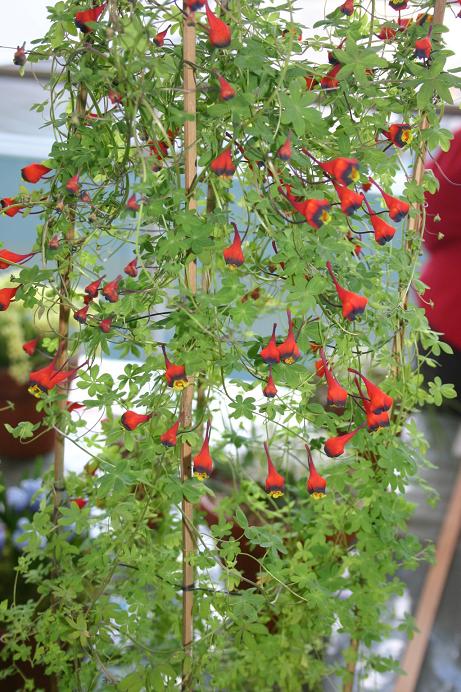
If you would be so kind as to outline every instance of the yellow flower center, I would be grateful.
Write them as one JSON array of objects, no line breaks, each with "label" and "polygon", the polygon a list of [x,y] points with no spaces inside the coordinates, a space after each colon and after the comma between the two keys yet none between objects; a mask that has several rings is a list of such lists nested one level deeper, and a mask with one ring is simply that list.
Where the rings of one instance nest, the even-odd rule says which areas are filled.
[{"label": "yellow flower center", "polygon": [[284,363],[290,365],[294,363],[295,361],[294,357],[291,356],[284,359],[283,360]]},{"label": "yellow flower center", "polygon": [[324,210],[321,215],[321,219],[324,224],[328,223],[330,221],[331,217],[331,215],[325,210]]},{"label": "yellow flower center", "polygon": [[353,167],[351,171],[351,172],[350,176],[353,182],[357,182],[358,181],[360,176],[359,171],[357,168]]},{"label": "yellow flower center", "polygon": [[321,499],[325,497],[325,494],[320,492],[313,492],[312,495],[313,499],[317,500]]},{"label": "yellow flower center", "polygon": [[28,388],[28,392],[32,395],[37,398],[41,398],[44,392],[37,386],[39,385],[34,384]]},{"label": "yellow flower center", "polygon": [[180,380],[175,380],[173,384],[173,389],[180,391],[186,388],[188,385],[189,384],[187,380],[183,380],[179,379]]},{"label": "yellow flower center", "polygon": [[413,138],[413,133],[409,130],[404,130],[401,135],[401,140],[406,143],[411,143],[411,142]]},{"label": "yellow flower center", "polygon": [[237,265],[236,265],[232,263],[227,263],[227,268],[232,271],[235,271],[237,269]]},{"label": "yellow flower center", "polygon": [[198,480],[203,481],[208,478],[208,474],[205,472],[194,472],[194,475]]},{"label": "yellow flower center", "polygon": [[283,496],[283,492],[280,490],[273,490],[269,492],[269,495],[273,498],[278,498],[282,496]]}]

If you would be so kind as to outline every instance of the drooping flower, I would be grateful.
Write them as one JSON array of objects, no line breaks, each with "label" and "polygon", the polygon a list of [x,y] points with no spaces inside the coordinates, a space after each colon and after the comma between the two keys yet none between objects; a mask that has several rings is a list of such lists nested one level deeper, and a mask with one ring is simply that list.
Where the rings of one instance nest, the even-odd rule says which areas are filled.
[{"label": "drooping flower", "polygon": [[264,442],[264,447],[267,459],[267,474],[265,484],[265,490],[272,498],[277,498],[283,495],[285,487],[285,480],[283,476],[276,471],[270,456],[268,446],[266,442]]},{"label": "drooping flower", "polygon": [[27,58],[25,48],[26,42],[24,42],[21,47],[18,45],[13,57],[13,64],[20,67],[24,66],[27,60]]},{"label": "drooping flower", "polygon": [[6,249],[0,249],[0,270],[8,268],[15,264],[21,264],[38,253],[34,252],[23,254],[18,254],[14,252],[10,251]]},{"label": "drooping flower", "polygon": [[291,137],[292,136],[288,135],[284,142],[277,151],[277,157],[284,161],[290,161],[292,154],[292,148]]},{"label": "drooping flower", "polygon": [[377,35],[379,39],[386,41],[390,41],[394,39],[397,33],[397,30],[391,27],[384,25],[383,25],[379,28],[379,32]]},{"label": "drooping flower", "polygon": [[184,0],[186,7],[192,12],[194,12],[200,10],[205,4],[206,0]]},{"label": "drooping flower", "polygon": [[84,364],[80,366],[66,370],[62,368],[56,368],[56,364],[59,354],[59,350],[53,358],[50,364],[30,373],[28,387],[28,392],[38,398],[47,393],[56,386],[71,379],[75,374]]},{"label": "drooping flower", "polygon": [[140,414],[128,409],[121,417],[121,422],[123,426],[126,430],[131,431],[135,430],[138,426],[149,421],[152,417],[153,413],[145,414]]},{"label": "drooping flower", "polygon": [[388,130],[383,131],[384,136],[393,143],[396,147],[401,148],[412,142],[413,136],[410,125],[405,123],[395,123],[390,125]]},{"label": "drooping flower", "polygon": [[232,177],[235,172],[236,168],[232,160],[231,151],[230,147],[226,147],[211,163],[210,166],[212,171],[217,175],[221,177]]},{"label": "drooping flower", "polygon": [[360,165],[358,160],[354,158],[340,157],[324,162],[318,162],[321,167],[334,181],[340,185],[348,186],[359,181],[359,175]]},{"label": "drooping flower", "polygon": [[136,277],[138,275],[137,264],[137,258],[136,258],[131,261],[125,266],[123,272],[132,277]]},{"label": "drooping flower", "polygon": [[166,349],[164,345],[161,346],[164,357],[166,370],[165,371],[165,378],[167,381],[167,385],[177,390],[182,390],[188,386],[188,381],[184,365],[178,365],[170,362],[166,354]]},{"label": "drooping flower", "polygon": [[236,93],[232,86],[230,85],[228,81],[224,79],[221,75],[217,74],[217,78],[219,82],[219,97],[221,101],[227,101],[235,97]]},{"label": "drooping flower", "polygon": [[119,275],[113,280],[105,284],[101,291],[102,294],[107,301],[114,303],[119,300],[119,285],[121,280],[123,276]]},{"label": "drooping flower", "polygon": [[83,509],[87,504],[88,502],[89,501],[83,498],[79,497],[77,498],[72,498],[71,501],[74,504],[80,509]]},{"label": "drooping flower", "polygon": [[170,24],[166,29],[160,32],[155,36],[153,40],[157,47],[163,47],[165,40],[165,38],[171,26]]},{"label": "drooping flower", "polygon": [[129,197],[129,198],[126,203],[126,208],[131,211],[135,212],[139,211],[140,207],[140,206],[136,199],[136,195],[134,194]]},{"label": "drooping flower", "polygon": [[305,444],[308,459],[309,473],[306,486],[309,494],[315,499],[321,499],[325,496],[326,488],[326,480],[317,471],[314,464],[311,451],[309,446]]},{"label": "drooping flower", "polygon": [[78,310],[74,312],[73,316],[75,320],[79,322],[81,324],[86,324],[88,315],[89,305],[84,305],[83,307]]},{"label": "drooping flower", "polygon": [[362,193],[358,193],[346,186],[333,183],[341,203],[341,209],[344,214],[348,216],[352,214],[360,208],[364,200],[364,196]]},{"label": "drooping flower", "polygon": [[426,60],[430,58],[432,50],[432,44],[430,34],[425,37],[416,40],[415,45],[415,57],[419,59],[424,59]]},{"label": "drooping flower", "polygon": [[102,276],[91,283],[85,287],[85,293],[86,293],[92,298],[96,298],[98,294],[99,288],[101,284],[105,277],[106,276]]},{"label": "drooping flower", "polygon": [[308,75],[304,77],[306,82],[306,90],[310,91],[314,89],[318,84],[318,80],[312,75]]},{"label": "drooping flower", "polygon": [[113,318],[109,317],[104,319],[100,321],[99,326],[100,330],[105,333],[109,333],[111,329]]},{"label": "drooping flower", "polygon": [[329,406],[336,407],[340,409],[344,409],[348,395],[347,390],[342,387],[337,380],[329,366],[326,359],[324,349],[320,349],[320,354],[328,387],[327,392],[327,403]]},{"label": "drooping flower", "polygon": [[342,13],[347,16],[351,16],[353,14],[354,10],[354,0],[345,0],[345,1],[339,8]]},{"label": "drooping flower", "polygon": [[210,476],[213,470],[213,462],[210,454],[209,445],[211,430],[211,421],[208,420],[204,439],[200,451],[193,459],[193,470],[194,476],[200,480],[204,480]]},{"label": "drooping flower", "polygon": [[118,105],[122,103],[122,97],[118,92],[113,89],[110,89],[107,94],[108,98],[112,105]]},{"label": "drooping flower", "polygon": [[276,342],[275,334],[277,325],[278,324],[274,323],[271,337],[266,347],[261,350],[259,355],[266,364],[272,364],[280,362],[280,354]]},{"label": "drooping flower", "polygon": [[395,234],[396,229],[375,213],[370,209],[370,221],[373,227],[374,231],[374,235],[376,242],[380,245],[384,245],[388,242],[390,242]]},{"label": "drooping flower", "polygon": [[379,190],[388,209],[389,216],[393,221],[398,222],[405,218],[409,212],[410,206],[406,201],[402,200],[385,193],[381,186],[374,180],[370,177],[370,182],[374,184]]},{"label": "drooping flower", "polygon": [[6,197],[2,199],[1,198],[0,202],[2,209],[7,211],[3,212],[9,217],[12,218],[18,214],[24,207],[18,204],[15,204],[15,199],[13,198]]},{"label": "drooping flower", "polygon": [[332,269],[331,262],[328,261],[326,266],[334,283],[338,296],[342,304],[342,313],[344,318],[350,321],[354,320],[357,316],[361,315],[364,311],[368,302],[367,298],[358,294],[343,288],[339,283],[334,274]]},{"label": "drooping flower", "polygon": [[213,13],[209,7],[208,2],[206,2],[206,14],[209,26],[208,32],[209,36],[209,40],[212,46],[218,48],[224,48],[230,45],[231,41],[231,31],[230,27]]},{"label": "drooping flower", "polygon": [[325,90],[330,89],[334,89],[338,88],[339,84],[339,79],[338,81],[337,76],[343,66],[343,65],[339,63],[333,66],[328,72],[327,74],[323,76],[320,82],[321,88]]},{"label": "drooping flower", "polygon": [[393,399],[358,371],[350,367],[348,371],[354,374],[361,378],[365,385],[368,395],[370,401],[371,411],[376,414],[379,414],[384,412],[390,410],[393,404]]},{"label": "drooping flower", "polygon": [[160,440],[161,444],[167,447],[172,447],[176,446],[177,442],[177,433],[179,428],[180,422],[179,418],[169,429],[160,436]]},{"label": "drooping flower", "polygon": [[393,9],[397,11],[405,10],[407,8],[408,4],[408,0],[389,0],[389,6]]},{"label": "drooping flower", "polygon": [[362,424],[357,428],[348,433],[338,436],[330,438],[325,442],[324,447],[325,454],[331,458],[335,458],[340,456],[345,452],[345,447],[352,438],[363,428],[365,424]]},{"label": "drooping flower", "polygon": [[371,409],[371,403],[369,399],[365,397],[362,391],[360,383],[356,376],[354,380],[366,414],[367,426],[368,432],[372,432],[375,431],[381,427],[387,427],[390,425],[389,414],[385,411],[375,415]]},{"label": "drooping flower", "polygon": [[13,288],[6,288],[0,289],[0,311],[6,311],[14,298],[18,290],[21,286],[20,285]]},{"label": "drooping flower", "polygon": [[35,354],[39,341],[38,337],[34,339],[30,340],[22,344],[22,348],[27,355],[32,356]]},{"label": "drooping flower", "polygon": [[91,22],[97,22],[99,18],[104,11],[106,7],[107,3],[105,2],[97,7],[93,7],[76,13],[74,19],[76,27],[82,31],[82,33],[89,33],[93,30],[88,23]]},{"label": "drooping flower", "polygon": [[292,320],[291,311],[287,309],[288,327],[288,333],[284,342],[277,347],[280,355],[280,360],[286,364],[290,365],[292,364],[301,358],[301,354],[297,345],[294,333],[294,329]]},{"label": "drooping flower", "polygon": [[272,365],[270,365],[269,370],[269,375],[266,383],[263,389],[263,393],[265,397],[270,398],[274,398],[277,393],[277,389],[273,378],[272,371]]},{"label": "drooping flower", "polygon": [[78,194],[80,190],[79,177],[78,175],[74,175],[67,181],[65,186],[67,191],[71,193],[76,195]]},{"label": "drooping flower", "polygon": [[21,174],[23,179],[27,182],[32,183],[36,183],[44,176],[52,170],[52,169],[44,165],[37,163],[33,163],[28,165],[21,169]]},{"label": "drooping flower", "polygon": [[77,402],[69,401],[70,400],[66,401],[66,410],[71,413],[74,411],[79,410],[86,407],[85,406],[85,405],[81,403]]},{"label": "drooping flower", "polygon": [[232,223],[234,230],[234,236],[232,244],[224,249],[223,254],[225,262],[229,269],[234,270],[239,267],[244,263],[244,257],[242,249],[242,241],[236,224]]}]

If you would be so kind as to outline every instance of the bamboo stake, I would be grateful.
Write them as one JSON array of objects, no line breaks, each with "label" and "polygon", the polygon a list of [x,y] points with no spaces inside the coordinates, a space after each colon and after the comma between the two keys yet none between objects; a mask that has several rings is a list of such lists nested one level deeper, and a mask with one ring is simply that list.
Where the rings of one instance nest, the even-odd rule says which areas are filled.
[{"label": "bamboo stake", "polygon": [[[196,85],[194,67],[196,60],[196,27],[184,2],[183,50],[184,112],[193,118],[185,121],[184,130],[185,188],[188,194],[195,181],[197,169],[196,126]],[[193,599],[194,569],[190,562],[190,558],[196,548],[192,532],[193,522],[193,504],[183,497],[182,504],[182,553],[183,575],[182,632],[182,642],[184,653],[182,676],[182,690],[192,690]],[[191,382],[183,392],[181,402],[180,417],[182,428],[190,428],[192,421],[193,383]],[[181,480],[185,482],[192,477],[192,457],[190,444],[183,442],[181,448]],[[195,295],[197,288],[197,270],[195,262],[190,262],[186,268],[186,280],[189,290]],[[196,199],[191,195],[188,200],[188,208],[192,211],[196,209]]]}]

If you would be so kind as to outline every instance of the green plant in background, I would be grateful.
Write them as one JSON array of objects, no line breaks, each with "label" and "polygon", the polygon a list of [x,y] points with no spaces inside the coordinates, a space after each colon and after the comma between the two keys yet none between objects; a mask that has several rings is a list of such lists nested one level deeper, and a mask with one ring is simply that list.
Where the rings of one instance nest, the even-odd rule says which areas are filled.
[{"label": "green plant in background", "polygon": [[[85,7],[69,0],[50,7],[51,29],[27,57],[31,63],[47,57],[54,63],[48,98],[55,140],[48,161],[23,168],[23,179],[42,186],[3,205],[7,214],[17,204],[42,210],[37,242],[46,264],[20,269],[16,297],[33,314],[48,307],[41,290],[60,295],[55,357],[46,370],[32,373],[29,380],[48,423],[59,431],[54,476],[44,479],[49,494],[33,518],[18,576],[37,586],[39,601],[3,603],[5,677],[26,661],[43,664],[62,690],[249,689],[320,689],[325,677],[335,673],[349,690],[358,658],[363,672],[395,670],[397,662],[370,649],[390,631],[383,614],[391,596],[403,590],[395,571],[416,566],[427,554],[406,528],[411,509],[403,491],[425,461],[426,443],[412,422],[402,440],[403,425],[415,407],[454,395],[451,387],[434,382],[427,392],[418,373],[417,342],[440,348],[421,309],[408,302],[410,287],[425,289],[415,278],[421,247],[424,193],[437,189],[433,175],[410,170],[409,155],[423,157],[427,146],[448,148],[451,134],[439,126],[440,107],[460,80],[445,68],[444,27],[430,20],[434,2],[407,3],[421,15],[404,25],[394,11],[385,23],[375,2],[345,3],[308,31],[294,20],[294,2],[268,7],[261,1],[222,2],[218,8],[187,0],[182,11],[172,1],[137,3],[121,0]],[[192,23],[197,27],[197,55],[185,65],[195,75],[198,171],[192,178],[194,104],[184,103],[183,54]],[[86,445],[90,459],[83,474],[61,477],[63,440]],[[64,383],[73,376],[86,411],[103,409],[101,430],[69,410]],[[110,347],[122,357],[136,358],[117,379],[102,371],[96,355]],[[104,276],[104,260],[121,246],[133,248],[133,260],[115,276]],[[185,644],[180,601],[193,592],[193,649]],[[180,560],[187,532],[197,545],[187,558],[196,571],[195,583],[184,583]],[[325,658],[326,645],[337,628],[350,642],[336,663]],[[327,406],[318,402],[319,376],[327,378]],[[79,351],[85,354],[78,374],[67,359]],[[402,199],[392,192],[397,174],[405,179]],[[264,489],[265,441],[272,460]],[[187,468],[189,445],[193,449],[195,479]],[[67,526],[82,538],[78,545],[67,540]],[[407,614],[400,625],[411,633],[412,621]],[[68,501],[75,496],[87,499],[85,507]]]}]

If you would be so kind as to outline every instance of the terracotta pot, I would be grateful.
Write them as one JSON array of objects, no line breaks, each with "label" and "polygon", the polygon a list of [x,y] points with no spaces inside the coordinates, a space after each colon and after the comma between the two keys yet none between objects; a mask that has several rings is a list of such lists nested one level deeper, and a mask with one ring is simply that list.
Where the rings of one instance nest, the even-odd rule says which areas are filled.
[{"label": "terracotta pot", "polygon": [[37,438],[27,440],[26,444],[15,438],[6,430],[4,423],[14,426],[23,421],[29,421],[35,424],[43,419],[43,413],[36,411],[36,399],[28,392],[27,385],[18,384],[9,374],[6,369],[0,369],[0,409],[6,407],[9,401],[13,403],[15,409],[0,410],[0,457],[2,461],[10,459],[15,460],[23,460],[35,458],[41,455],[45,455],[52,451],[54,445],[55,435],[54,429],[42,434],[40,429],[36,432]]}]

